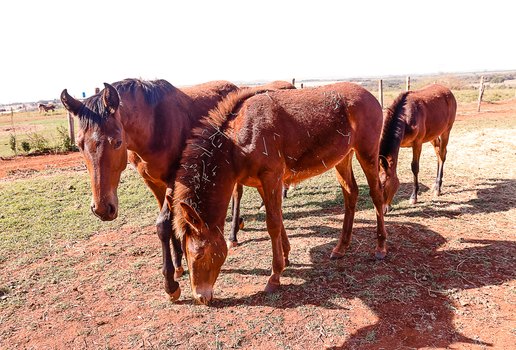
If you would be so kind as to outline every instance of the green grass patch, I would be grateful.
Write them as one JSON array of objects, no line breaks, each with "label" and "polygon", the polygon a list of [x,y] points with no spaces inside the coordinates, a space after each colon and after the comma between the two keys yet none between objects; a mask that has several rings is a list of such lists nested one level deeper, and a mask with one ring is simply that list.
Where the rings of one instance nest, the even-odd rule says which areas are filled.
[{"label": "green grass patch", "polygon": [[114,222],[103,222],[94,217],[90,210],[91,193],[88,174],[84,172],[43,176],[0,183],[0,200],[2,204],[0,211],[0,262],[26,255],[37,258],[55,251],[61,249],[63,240],[68,241],[80,240],[88,237],[97,232],[119,229],[124,226],[137,227],[152,225],[158,212],[155,199],[134,170],[124,171],[119,188],[119,216]]},{"label": "green grass patch", "polygon": [[40,115],[38,111],[26,112],[15,112],[11,117],[11,114],[4,114],[0,115],[0,157],[7,157],[15,155],[9,143],[11,135],[15,135],[18,148],[18,153],[28,153],[22,149],[22,142],[31,142],[31,137],[35,134],[42,136],[47,140],[49,148],[54,148],[60,143],[60,136],[58,131],[58,127],[63,127],[68,129],[68,123],[67,114],[63,108],[53,113],[45,114]]}]

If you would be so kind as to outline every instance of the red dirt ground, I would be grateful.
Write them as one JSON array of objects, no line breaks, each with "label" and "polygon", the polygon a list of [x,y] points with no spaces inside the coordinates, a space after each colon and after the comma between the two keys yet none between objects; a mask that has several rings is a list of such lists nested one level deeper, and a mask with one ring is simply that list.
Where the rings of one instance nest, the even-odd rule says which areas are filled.
[{"label": "red dirt ground", "polygon": [[[216,285],[216,300],[212,308],[192,304],[187,276],[180,279],[183,295],[177,303],[170,303],[162,290],[160,273],[161,251],[153,227],[98,234],[85,241],[63,242],[63,255],[50,256],[25,265],[1,270],[1,281],[6,281],[20,305],[6,308],[0,319],[0,348],[9,349],[231,349],[513,349],[516,342],[516,274],[514,268],[516,261],[515,221],[516,207],[515,151],[514,140],[504,138],[513,136],[516,117],[516,100],[483,105],[483,113],[477,114],[474,104],[459,107],[457,134],[452,133],[443,196],[431,201],[430,191],[423,191],[416,209],[403,205],[387,217],[390,253],[384,262],[375,262],[372,255],[375,220],[371,210],[361,210],[356,214],[353,243],[348,255],[337,262],[327,259],[342,225],[342,208],[334,207],[288,213],[285,223],[292,245],[291,266],[285,270],[280,293],[265,295],[262,290],[270,270],[270,248],[262,216],[250,213],[245,217],[249,224],[241,235],[242,244],[230,253]],[[0,161],[0,177],[6,181],[47,168],[84,169],[80,154],[18,158]],[[482,130],[460,128],[479,119],[491,126],[484,137]],[[407,198],[411,186],[404,183],[399,197]],[[505,130],[487,140],[493,130]]]}]

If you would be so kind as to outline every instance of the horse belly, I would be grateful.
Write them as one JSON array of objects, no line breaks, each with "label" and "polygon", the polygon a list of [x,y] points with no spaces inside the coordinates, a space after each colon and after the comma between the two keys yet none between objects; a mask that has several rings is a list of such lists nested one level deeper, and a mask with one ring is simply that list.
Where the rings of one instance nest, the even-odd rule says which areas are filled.
[{"label": "horse belly", "polygon": [[286,158],[285,181],[287,184],[299,182],[304,180],[321,174],[329,170],[342,161],[343,158],[350,152],[351,148],[347,141],[343,140],[332,140],[335,142],[329,142],[323,147],[319,145],[312,147],[308,146],[303,154],[297,158],[289,158],[288,154],[285,154]]}]

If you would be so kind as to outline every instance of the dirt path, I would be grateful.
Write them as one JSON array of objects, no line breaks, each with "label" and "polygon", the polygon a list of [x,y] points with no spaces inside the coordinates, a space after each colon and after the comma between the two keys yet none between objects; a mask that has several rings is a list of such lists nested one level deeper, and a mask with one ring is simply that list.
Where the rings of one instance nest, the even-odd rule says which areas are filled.
[{"label": "dirt path", "polygon": [[62,170],[67,169],[71,170],[83,167],[84,162],[81,155],[78,151],[73,153],[63,154],[55,154],[32,156],[21,156],[10,158],[6,158],[0,159],[0,179],[7,178],[11,179],[29,176],[34,173],[44,171],[42,170],[60,169]]}]

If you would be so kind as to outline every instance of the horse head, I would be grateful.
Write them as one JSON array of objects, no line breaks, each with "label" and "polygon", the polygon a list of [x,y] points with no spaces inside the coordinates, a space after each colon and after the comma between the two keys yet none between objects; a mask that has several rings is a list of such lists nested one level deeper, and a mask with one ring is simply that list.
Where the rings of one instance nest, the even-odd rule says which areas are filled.
[{"label": "horse head", "polygon": [[[182,222],[181,226],[183,251],[185,254],[188,265],[191,285],[194,298],[198,303],[208,305],[211,301],[213,297],[213,287],[222,267],[227,255],[228,249],[223,234],[218,225],[212,225],[215,227],[209,227],[205,221],[203,221],[197,211],[188,204],[181,201],[176,209],[176,214],[179,214],[178,220]],[[173,201],[172,197],[166,196],[170,206]],[[224,228],[224,218],[222,216],[221,227]]]},{"label": "horse head", "polygon": [[379,176],[384,198],[384,214],[391,210],[391,204],[394,196],[398,190],[400,183],[397,176],[396,165],[396,161],[389,157],[389,160],[387,157],[380,155],[379,163],[380,167],[380,171]]},{"label": "horse head", "polygon": [[112,221],[118,216],[118,204],[117,189],[122,171],[127,167],[127,150],[126,139],[120,117],[120,98],[116,88],[104,82],[105,88],[99,93],[90,97],[82,102],[69,95],[66,89],[61,93],[61,100],[65,108],[80,120],[80,128],[78,132],[77,142],[85,161],[91,180],[92,197],[91,208],[92,212],[103,221]]}]

